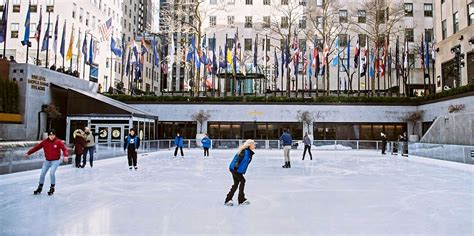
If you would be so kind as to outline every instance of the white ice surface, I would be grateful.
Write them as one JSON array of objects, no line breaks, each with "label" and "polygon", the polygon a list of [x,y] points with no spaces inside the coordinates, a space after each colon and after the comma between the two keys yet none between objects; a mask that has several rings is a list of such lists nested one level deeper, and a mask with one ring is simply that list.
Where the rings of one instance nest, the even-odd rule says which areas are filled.
[{"label": "white ice surface", "polygon": [[227,168],[235,150],[211,150],[212,158],[202,159],[200,150],[185,150],[186,157],[173,159],[170,151],[166,150],[144,156],[139,155],[139,171],[129,171],[125,157],[96,161],[94,168],[76,169],[66,165],[58,169],[56,192],[54,196],[46,196],[50,179],[47,175],[44,192],[36,197],[32,193],[37,184],[40,169],[31,171],[0,176],[0,235],[46,235],[69,234],[94,235],[100,234],[145,235],[194,235],[198,234],[215,235],[261,235],[265,234],[300,235],[474,235],[474,171],[472,166],[422,158],[402,158],[389,155],[383,156],[374,151],[313,151],[314,161],[301,160],[302,150],[292,151],[292,169],[282,169],[282,150],[257,150],[247,174],[246,196],[252,205],[228,207],[223,205],[225,197],[232,183],[232,178]]}]

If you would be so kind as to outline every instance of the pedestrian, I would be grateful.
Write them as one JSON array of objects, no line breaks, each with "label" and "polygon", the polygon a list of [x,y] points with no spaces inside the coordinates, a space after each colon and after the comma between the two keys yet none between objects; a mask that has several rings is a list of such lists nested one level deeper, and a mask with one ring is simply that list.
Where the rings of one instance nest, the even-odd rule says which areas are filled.
[{"label": "pedestrian", "polygon": [[312,160],[311,146],[312,144],[311,140],[308,134],[309,133],[305,133],[304,140],[304,149],[303,156],[302,160],[304,160],[306,152],[307,150],[310,156],[310,160]]},{"label": "pedestrian", "polygon": [[382,132],[381,131],[382,145],[382,153],[383,155],[387,154],[385,153],[387,144],[387,139],[386,135]]},{"label": "pedestrian", "polygon": [[83,163],[81,167],[82,168],[84,168],[86,164],[87,157],[87,153],[89,153],[89,159],[91,169],[93,167],[93,163],[95,148],[95,136],[97,136],[105,132],[105,129],[100,131],[99,133],[92,132],[89,127],[85,127],[84,132],[85,130],[86,147],[84,151],[83,159]]},{"label": "pedestrian", "polygon": [[41,193],[44,184],[45,176],[49,169],[51,186],[49,192],[48,190],[48,195],[53,195],[55,188],[55,173],[57,169],[60,164],[61,150],[63,153],[63,159],[64,163],[68,163],[68,151],[62,140],[56,138],[56,131],[52,129],[48,131],[48,137],[40,143],[35,146],[28,151],[25,155],[26,160],[30,155],[43,148],[45,156],[45,161],[43,162],[41,174],[39,180],[39,184],[37,188],[34,192],[35,196]]},{"label": "pedestrian", "polygon": [[81,168],[81,163],[80,165],[82,154],[83,156],[86,145],[86,141],[84,137],[85,135],[84,131],[80,130],[82,129],[78,129],[73,132],[74,143],[73,141],[74,147],[74,152],[76,156],[75,159],[75,167],[77,168]]},{"label": "pedestrian", "polygon": [[201,141],[204,151],[204,156],[209,156],[209,149],[211,145],[211,142],[210,137],[209,139],[207,132],[204,137],[203,137]]},{"label": "pedestrian", "polygon": [[256,146],[255,141],[250,139],[245,141],[243,145],[239,147],[238,151],[235,155],[229,166],[229,169],[232,175],[234,182],[229,192],[226,197],[225,201],[225,205],[229,206],[233,206],[233,197],[238,187],[239,188],[238,201],[239,205],[246,205],[251,203],[245,198],[245,194],[244,192],[246,180],[244,176],[249,165],[252,160]]},{"label": "pedestrian", "polygon": [[290,153],[292,142],[292,138],[287,129],[284,129],[283,132],[282,136],[281,134],[280,140],[282,143],[282,144],[284,151],[285,164],[281,167],[286,168],[291,168],[290,157]]},{"label": "pedestrian", "polygon": [[140,140],[136,134],[135,135],[135,131],[132,127],[132,129],[130,129],[129,133],[125,139],[124,146],[124,151],[127,150],[127,154],[129,169],[132,170],[132,165],[135,170],[137,170],[137,151],[139,148],[140,144]]},{"label": "pedestrian", "polygon": [[178,148],[179,148],[181,153],[181,157],[185,158],[184,157],[183,150],[184,141],[183,143],[183,138],[178,131],[177,134],[175,137],[175,141],[176,149],[175,147],[174,157],[176,157],[178,152]]}]

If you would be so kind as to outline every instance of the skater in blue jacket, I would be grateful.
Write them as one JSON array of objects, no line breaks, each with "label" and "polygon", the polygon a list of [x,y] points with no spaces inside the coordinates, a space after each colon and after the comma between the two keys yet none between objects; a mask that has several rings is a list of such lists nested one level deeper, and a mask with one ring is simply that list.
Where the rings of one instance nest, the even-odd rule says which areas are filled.
[{"label": "skater in blue jacket", "polygon": [[174,157],[176,157],[178,152],[178,148],[179,148],[181,153],[181,157],[184,157],[183,151],[184,141],[183,143],[183,138],[178,131],[177,134],[175,137],[175,141],[176,149],[175,147]]},{"label": "skater in blue jacket", "polygon": [[203,137],[201,141],[204,151],[204,156],[209,156],[209,149],[211,145],[211,142],[210,137],[209,139],[207,132],[204,137]]},{"label": "skater in blue jacket", "polygon": [[238,199],[238,204],[246,205],[250,203],[245,197],[244,191],[246,180],[244,176],[254,154],[254,150],[256,149],[256,144],[254,140],[248,139],[243,145],[239,147],[238,151],[230,164],[229,169],[232,175],[234,183],[231,188],[225,200],[225,205],[229,206],[233,206],[233,197],[238,187],[239,188]]},{"label": "skater in blue jacket", "polygon": [[124,146],[124,151],[127,151],[127,154],[129,169],[132,170],[132,165],[135,170],[137,170],[137,149],[138,151],[140,145],[140,141],[139,137],[135,134],[135,129],[133,128],[131,129],[130,129],[129,133],[125,139]]}]

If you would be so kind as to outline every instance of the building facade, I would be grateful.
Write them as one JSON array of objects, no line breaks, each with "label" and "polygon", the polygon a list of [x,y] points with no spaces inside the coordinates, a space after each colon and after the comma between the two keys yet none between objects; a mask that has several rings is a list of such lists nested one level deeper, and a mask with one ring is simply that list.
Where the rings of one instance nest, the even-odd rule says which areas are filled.
[{"label": "building facade", "polygon": [[[22,45],[25,29],[25,21],[28,9],[31,8],[30,23],[30,34],[29,39],[31,46],[28,51],[28,63],[34,64],[38,61],[39,66],[48,67],[54,65],[58,68],[64,66],[66,70],[70,68],[79,72],[79,78],[99,83],[99,91],[107,91],[109,87],[116,88],[119,82],[123,82],[124,91],[128,91],[130,85],[124,72],[124,64],[126,60],[111,53],[110,46],[110,38],[103,40],[99,29],[108,19],[112,20],[111,24],[113,28],[112,34],[117,42],[117,46],[121,47],[122,37],[128,46],[135,36],[151,30],[152,20],[147,9],[152,9],[152,1],[140,0],[34,0],[29,1],[23,0],[9,0],[6,52],[6,57],[13,56],[20,63],[25,63],[27,56],[26,46]],[[64,24],[66,24],[65,42],[67,50],[71,37],[71,31],[73,31],[73,55],[71,60],[65,61],[59,53]],[[142,82],[137,86],[145,91],[147,84],[151,84],[151,48],[146,55]],[[48,24],[48,17],[50,26],[49,30],[50,40],[47,60],[46,56],[46,50],[40,52],[37,59],[37,51],[41,47]],[[94,57],[92,66],[86,63],[85,57],[89,58],[90,39],[94,39]],[[40,13],[42,14],[41,33],[39,43],[35,39]],[[56,19],[58,19],[58,31],[57,48],[53,46]],[[83,43],[85,36],[87,40],[87,55],[83,54]],[[0,9],[3,13],[6,0],[2,0]]]},{"label": "building facade", "polygon": [[436,46],[436,76],[437,90],[447,90],[474,82],[474,1],[468,0],[451,1],[441,0],[435,2],[435,22]]}]

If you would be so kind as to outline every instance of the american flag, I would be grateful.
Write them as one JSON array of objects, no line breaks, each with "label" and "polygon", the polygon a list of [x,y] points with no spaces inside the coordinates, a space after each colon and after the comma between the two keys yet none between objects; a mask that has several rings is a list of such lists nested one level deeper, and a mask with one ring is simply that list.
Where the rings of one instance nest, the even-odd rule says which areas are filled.
[{"label": "american flag", "polygon": [[107,41],[110,36],[111,36],[113,27],[112,24],[112,18],[109,18],[105,23],[100,25],[99,27],[99,31],[100,31],[102,37],[101,38],[102,41]]}]

